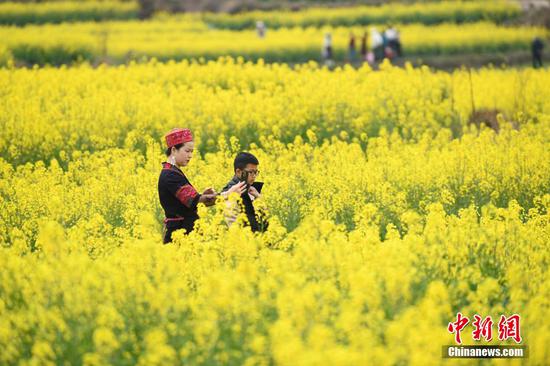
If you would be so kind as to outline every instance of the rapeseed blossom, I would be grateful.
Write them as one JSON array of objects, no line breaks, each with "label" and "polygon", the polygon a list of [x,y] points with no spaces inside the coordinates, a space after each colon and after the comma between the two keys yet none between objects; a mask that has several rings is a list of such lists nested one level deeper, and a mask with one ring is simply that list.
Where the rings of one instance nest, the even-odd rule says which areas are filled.
[{"label": "rapeseed blossom", "polygon": [[[441,346],[455,340],[446,327],[458,311],[492,317],[519,312],[522,317],[522,336],[529,349],[529,364],[544,365],[550,360],[548,242],[550,194],[550,107],[548,71],[484,69],[473,72],[471,85],[467,71],[443,72],[386,66],[380,71],[345,68],[332,72],[312,66],[263,65],[225,59],[202,65],[188,62],[121,66],[0,70],[0,244],[0,364],[144,364],[347,365],[442,364]],[[187,236],[177,232],[171,245],[161,245],[162,214],[155,188],[162,157],[162,135],[173,126],[189,127],[196,132],[198,153],[185,169],[199,191],[210,186],[221,188],[232,173],[232,160],[239,150],[249,150],[260,159],[264,188],[261,195],[271,217],[267,233],[255,234],[237,224],[226,227],[223,199],[212,208],[200,207],[197,230]],[[498,110],[499,131],[469,124],[472,108]]]}]

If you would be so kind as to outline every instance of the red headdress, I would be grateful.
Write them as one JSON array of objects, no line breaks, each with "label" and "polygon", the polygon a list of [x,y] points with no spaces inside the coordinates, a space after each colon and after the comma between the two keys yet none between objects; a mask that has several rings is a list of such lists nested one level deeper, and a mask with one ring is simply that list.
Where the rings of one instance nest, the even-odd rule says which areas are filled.
[{"label": "red headdress", "polygon": [[188,129],[174,128],[176,129],[173,129],[165,136],[167,147],[170,148],[176,145],[192,141],[193,139],[191,131]]}]

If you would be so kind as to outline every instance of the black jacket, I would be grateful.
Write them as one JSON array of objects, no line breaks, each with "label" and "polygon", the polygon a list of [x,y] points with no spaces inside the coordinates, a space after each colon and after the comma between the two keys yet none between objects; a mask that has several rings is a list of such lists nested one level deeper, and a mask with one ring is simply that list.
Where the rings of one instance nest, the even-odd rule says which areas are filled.
[{"label": "black jacket", "polygon": [[193,230],[194,224],[198,218],[197,207],[200,195],[191,184],[185,175],[177,166],[164,162],[162,170],[159,177],[158,186],[159,199],[162,207],[165,213],[165,226],[164,243],[170,242],[172,232],[176,230],[183,229],[188,233]]},{"label": "black jacket", "polygon": [[[255,210],[252,200],[249,195],[248,192],[244,192],[241,196],[242,202],[247,218],[248,224],[253,232],[261,231],[265,231],[268,226],[268,221],[264,218],[259,218]],[[226,185],[222,190],[222,192],[226,192],[228,190],[233,186],[239,183],[240,181],[235,175]],[[260,193],[263,186],[263,182],[256,182],[251,185]]]}]

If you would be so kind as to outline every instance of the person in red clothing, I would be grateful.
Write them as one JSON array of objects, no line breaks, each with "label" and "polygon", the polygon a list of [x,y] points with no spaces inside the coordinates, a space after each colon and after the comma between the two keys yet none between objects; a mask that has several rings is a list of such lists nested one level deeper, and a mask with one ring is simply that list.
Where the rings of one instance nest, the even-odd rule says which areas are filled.
[{"label": "person in red clothing", "polygon": [[202,194],[199,194],[182,171],[181,168],[186,166],[192,158],[194,150],[194,142],[190,129],[175,128],[165,136],[167,148],[166,151],[167,161],[162,163],[162,169],[158,183],[158,190],[160,202],[165,213],[163,242],[166,244],[172,242],[172,233],[177,230],[185,230],[186,234],[192,231],[196,220],[198,219],[197,206],[200,203],[210,206],[214,204],[217,196],[216,192],[211,188],[206,189]]}]

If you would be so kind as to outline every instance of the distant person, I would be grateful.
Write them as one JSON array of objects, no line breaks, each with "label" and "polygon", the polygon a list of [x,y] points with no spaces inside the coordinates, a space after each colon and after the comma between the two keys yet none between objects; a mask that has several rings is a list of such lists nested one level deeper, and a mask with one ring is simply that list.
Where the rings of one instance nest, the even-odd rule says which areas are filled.
[{"label": "distant person", "polygon": [[259,38],[264,38],[266,33],[266,28],[265,24],[262,20],[258,20],[256,23],[256,31]]},{"label": "distant person", "polygon": [[331,33],[326,33],[324,37],[322,51],[322,57],[325,64],[325,65],[330,66],[329,67],[333,65],[333,57],[332,38]]},{"label": "distant person", "polygon": [[400,57],[401,57],[401,45],[399,33],[396,28],[390,25],[390,27],[384,32],[386,41],[386,47],[389,47],[394,55]]},{"label": "distant person", "polygon": [[532,42],[532,51],[533,67],[536,68],[543,67],[542,59],[542,55],[544,46],[543,40],[538,37],[535,37]]},{"label": "distant person", "polygon": [[363,35],[361,38],[361,45],[360,49],[361,61],[363,62],[368,61],[367,57],[368,51],[368,36],[366,32],[365,31]]},{"label": "distant person", "polygon": [[350,63],[354,63],[356,58],[356,38],[354,34],[355,33],[350,33],[349,39],[348,50],[348,55],[349,61]]},{"label": "distant person", "polygon": [[382,60],[384,57],[384,40],[382,36],[375,27],[372,27],[370,31],[371,35],[371,49],[373,53],[373,63]]}]

